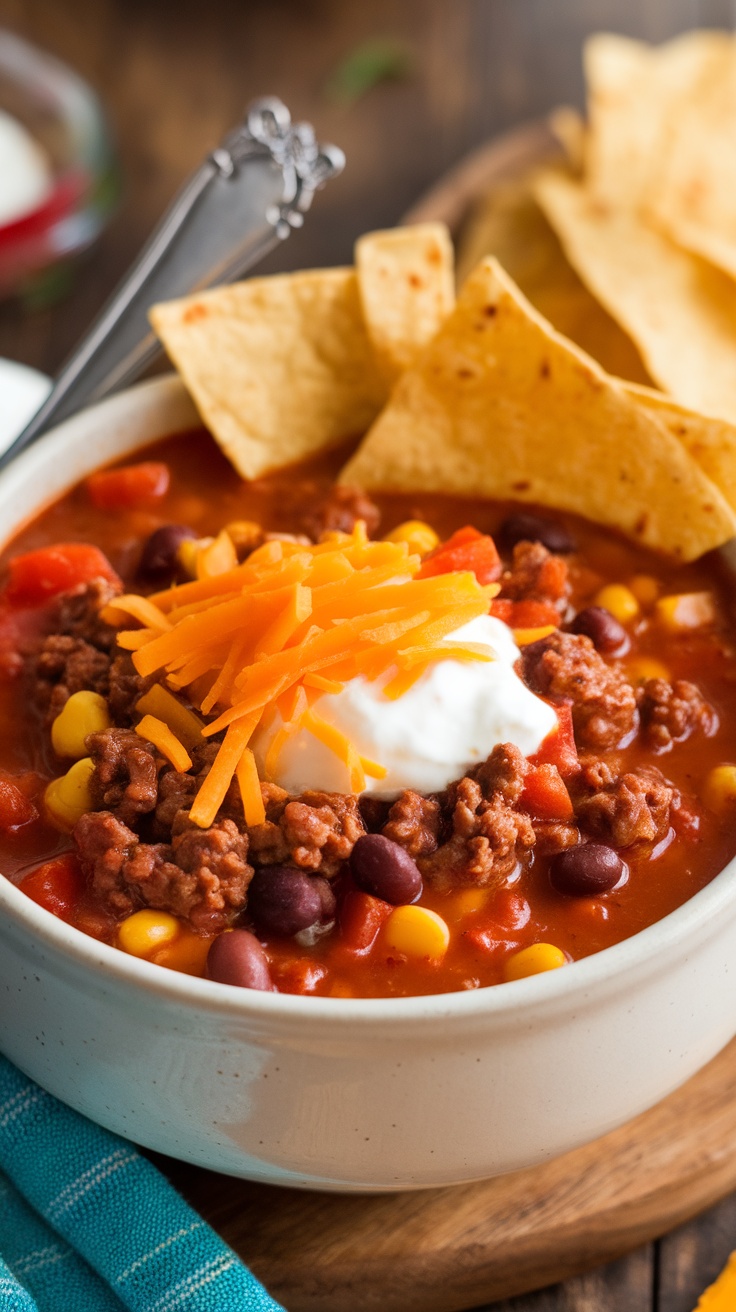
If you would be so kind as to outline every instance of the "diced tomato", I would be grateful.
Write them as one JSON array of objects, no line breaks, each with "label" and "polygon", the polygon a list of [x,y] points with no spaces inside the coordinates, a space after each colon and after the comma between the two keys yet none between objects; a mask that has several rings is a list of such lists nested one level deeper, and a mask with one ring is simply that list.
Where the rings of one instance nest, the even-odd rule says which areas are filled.
[{"label": "diced tomato", "polygon": [[438,546],[433,553],[424,560],[416,578],[426,578],[445,573],[465,571],[473,572],[479,584],[483,585],[496,581],[502,573],[502,566],[494,541],[490,536],[482,534],[470,525],[455,532],[447,541]]},{"label": "diced tomato", "polygon": [[85,888],[83,875],[75,854],[67,853],[43,864],[23,878],[19,885],[20,889],[35,902],[65,921],[71,920]]},{"label": "diced tomato", "polygon": [[567,778],[579,770],[579,761],[575,742],[571,706],[566,703],[553,704],[558,722],[557,726],[547,735],[537,753],[529,758],[533,765],[549,764],[556,766],[561,776]]},{"label": "diced tomato", "polygon": [[22,790],[12,781],[0,777],[0,831],[10,831],[29,823],[37,818],[38,813],[36,808]]},{"label": "diced tomato", "polygon": [[84,543],[69,543],[35,550],[13,558],[9,564],[9,580],[5,595],[12,604],[23,606],[35,606],[40,605],[61,593],[96,578],[103,578],[115,583],[120,583],[118,576],[104,554],[98,547]]},{"label": "diced tomato", "polygon": [[474,948],[493,958],[503,957],[522,946],[520,941],[506,937],[502,928],[496,925],[491,925],[484,927],[475,927],[464,931],[463,936]]},{"label": "diced tomato", "polygon": [[279,991],[292,994],[310,994],[315,992],[319,984],[327,974],[326,968],[319,963],[308,958],[299,958],[294,960],[281,963],[275,973],[277,986]]},{"label": "diced tomato", "polygon": [[552,603],[532,600],[515,601],[504,598],[496,598],[491,603],[490,614],[515,629],[533,629],[553,625],[558,626],[560,622],[560,613]]},{"label": "diced tomato", "polygon": [[556,767],[550,763],[531,767],[524,780],[524,786],[520,801],[521,807],[534,817],[541,820],[567,820],[573,817],[573,808],[569,793]]},{"label": "diced tomato", "polygon": [[528,900],[520,894],[509,890],[501,890],[494,897],[488,909],[488,913],[494,924],[510,931],[522,929],[529,921],[531,917],[531,909]]},{"label": "diced tomato", "polygon": [[391,905],[362,891],[349,891],[345,897],[340,908],[340,936],[343,944],[356,951],[366,952],[371,948],[384,921],[392,911]]},{"label": "diced tomato", "polygon": [[510,890],[501,890],[494,897],[484,916],[485,923],[466,930],[464,936],[473,946],[491,956],[505,955],[508,951],[517,949],[521,944],[516,938],[512,941],[510,935],[515,935],[528,924],[531,918],[531,908],[526,898]]},{"label": "diced tomato", "polygon": [[89,477],[86,484],[91,501],[98,509],[111,511],[136,509],[162,497],[167,493],[170,483],[170,473],[168,465],[163,462],[149,461],[121,468],[101,471]]}]

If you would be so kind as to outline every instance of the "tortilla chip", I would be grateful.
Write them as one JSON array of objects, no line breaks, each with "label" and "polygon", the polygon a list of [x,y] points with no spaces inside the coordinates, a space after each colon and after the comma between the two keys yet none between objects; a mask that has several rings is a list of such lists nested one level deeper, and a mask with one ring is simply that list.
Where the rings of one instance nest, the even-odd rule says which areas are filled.
[{"label": "tortilla chip", "polygon": [[736,157],[736,45],[727,37],[728,44],[708,66],[706,73],[695,87],[683,89],[677,104],[677,113],[651,187],[649,211],[675,241],[736,277],[736,192],[734,188],[734,161]]},{"label": "tortilla chip", "polygon": [[559,335],[532,309],[494,259],[484,260],[461,290],[456,309],[413,367],[399,381],[388,404],[341,475],[341,481],[377,489],[510,498],[568,510],[619,529],[641,543],[689,561],[729,539],[736,531],[736,518],[720,493],[678,442],[593,361]]},{"label": "tortilla chip", "polygon": [[676,246],[663,235],[645,225],[633,212],[609,210],[593,201],[580,185],[557,173],[547,172],[538,178],[534,192],[560,238],[569,260],[593,293],[634,341],[652,378],[684,406],[736,422],[736,286],[730,278],[703,261]]},{"label": "tortilla chip", "polygon": [[587,129],[584,119],[578,110],[570,106],[562,105],[553,110],[548,117],[548,123],[553,135],[563,148],[568,165],[573,173],[582,174],[585,162]]},{"label": "tortilla chip", "polygon": [[597,200],[617,208],[639,208],[657,185],[658,169],[674,116],[679,116],[682,98],[695,93],[730,48],[732,39],[724,32],[702,31],[687,33],[657,48],[622,36],[603,33],[590,37],[584,47],[584,62],[588,93],[588,133],[586,141],[586,181]]},{"label": "tortilla chip", "polygon": [[329,269],[254,279],[156,306],[149,315],[154,328],[190,392],[202,418],[240,474],[249,480],[364,432],[381,408],[388,390],[374,357],[362,315],[356,274],[352,269]]},{"label": "tortilla chip", "polygon": [[568,261],[557,237],[533,195],[535,169],[513,182],[499,183],[478,200],[461,232],[458,254],[458,275],[461,283],[485,255],[494,255],[524,294],[557,331],[568,337],[600,363],[608,373],[647,384],[651,380],[631,339],[593,296]]},{"label": "tortilla chip", "polygon": [[413,362],[418,352],[432,337],[455,305],[454,271],[454,253],[448,229],[441,223],[427,223],[366,234],[355,245],[355,259],[361,300],[368,334],[381,370],[390,384]]},{"label": "tortilla chip", "polygon": [[736,511],[736,426],[719,419],[711,418],[678,404],[663,393],[641,385],[627,384],[625,389],[631,397],[650,411],[686,449],[702,470],[720,490],[731,507]]}]

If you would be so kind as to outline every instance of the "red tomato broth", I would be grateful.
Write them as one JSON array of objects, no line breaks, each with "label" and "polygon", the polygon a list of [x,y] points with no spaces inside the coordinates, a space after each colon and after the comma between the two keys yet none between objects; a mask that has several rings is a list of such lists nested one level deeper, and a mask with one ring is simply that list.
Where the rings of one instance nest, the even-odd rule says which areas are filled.
[{"label": "red tomato broth", "polygon": [[[392,996],[433,993],[486,986],[503,980],[503,961],[512,951],[535,942],[551,942],[576,960],[620,941],[664,917],[703,887],[727,864],[736,847],[729,820],[709,813],[697,800],[702,781],[714,765],[736,761],[736,669],[730,600],[724,583],[718,583],[712,559],[681,567],[572,516],[557,515],[572,532],[579,549],[571,559],[572,603],[576,610],[592,602],[600,586],[645,574],[658,580],[662,593],[713,590],[719,603],[717,629],[666,636],[646,612],[628,630],[632,644],[622,660],[623,668],[646,656],[667,665],[671,677],[694,681],[721,718],[719,732],[711,738],[701,735],[657,757],[638,742],[605,756],[626,768],[653,762],[698,810],[699,824],[653,854],[629,849],[623,853],[630,869],[627,882],[599,898],[573,898],[556,893],[548,879],[546,858],[531,859],[499,889],[440,892],[425,884],[420,903],[441,915],[451,929],[451,944],[442,962],[411,961],[392,954],[385,946],[382,921],[367,948],[355,930],[344,940],[334,931],[306,949],[293,940],[262,937],[278,987],[285,991],[340,996]],[[268,530],[295,531],[306,506],[329,488],[346,455],[343,450],[244,484],[203,430],[158,441],[135,458],[168,464],[171,476],[168,490],[144,510],[113,510],[97,507],[83,482],[25,526],[3,552],[0,562],[6,571],[12,556],[61,542],[86,542],[99,546],[123,580],[132,580],[143,539],[157,528],[170,523],[186,524],[203,537],[236,520],[256,520]],[[38,781],[32,798],[41,814],[32,822],[0,834],[2,871],[19,884],[36,866],[69,850],[69,839],[44,818],[40,801],[44,783],[61,772],[37,713],[18,696],[18,682],[0,667],[0,757],[5,780],[33,773]],[[375,497],[382,512],[381,533],[408,519],[425,520],[444,540],[469,523],[491,536],[515,505],[423,494]],[[115,941],[115,922],[84,894],[69,921],[107,942]],[[359,897],[348,873],[337,880],[338,899]],[[20,623],[32,629],[35,610],[19,610]]]}]

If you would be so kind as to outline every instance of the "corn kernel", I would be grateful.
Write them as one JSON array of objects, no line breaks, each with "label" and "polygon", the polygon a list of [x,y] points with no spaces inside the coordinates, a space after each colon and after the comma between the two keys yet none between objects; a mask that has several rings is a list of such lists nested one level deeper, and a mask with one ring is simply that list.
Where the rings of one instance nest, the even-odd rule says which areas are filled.
[{"label": "corn kernel", "polygon": [[403,905],[395,908],[385,923],[385,938],[388,946],[399,953],[413,958],[435,960],[441,959],[447,951],[450,939],[449,927],[440,916],[428,908],[417,905]]},{"label": "corn kernel", "polygon": [[452,897],[452,903],[458,918],[474,914],[482,911],[489,899],[489,890],[485,888],[472,888],[459,889]]},{"label": "corn kernel", "polygon": [[92,809],[93,804],[90,788],[90,780],[94,770],[94,761],[87,757],[73,764],[65,775],[52,781],[45,790],[44,799],[45,807],[51,820],[64,830],[71,830],[84,813]]},{"label": "corn kernel", "polygon": [[633,577],[629,582],[629,588],[641,606],[646,608],[652,606],[658,598],[660,591],[660,582],[652,576],[641,574]]},{"label": "corn kernel", "polygon": [[538,627],[514,629],[513,634],[517,646],[522,647],[533,643],[550,635],[556,631],[556,625],[546,625]]},{"label": "corn kernel", "polygon": [[655,615],[660,624],[671,633],[681,633],[711,626],[715,620],[715,608],[712,594],[708,591],[665,596],[658,600],[655,607]]},{"label": "corn kernel", "polygon": [[407,543],[410,553],[425,556],[439,545],[439,538],[436,532],[427,523],[417,520],[409,520],[399,525],[385,536],[384,540],[396,543]]},{"label": "corn kernel", "polygon": [[620,623],[625,624],[634,620],[640,615],[640,607],[636,597],[629,587],[621,584],[610,584],[603,587],[596,595],[594,600],[595,604],[608,610]]},{"label": "corn kernel", "polygon": [[166,940],[159,938],[155,945],[155,950],[150,958],[157,964],[179,972],[201,977],[205,976],[207,955],[212,944],[212,938],[205,938],[177,922],[177,932],[174,938]]},{"label": "corn kernel", "polygon": [[233,543],[239,558],[258,547],[264,540],[264,533],[261,525],[254,521],[240,520],[226,524],[225,530]]},{"label": "corn kernel", "polygon": [[165,945],[173,942],[180,932],[180,922],[173,916],[168,913],[155,910],[145,909],[132,913],[118,926],[117,943],[120,948],[131,955],[144,958]]},{"label": "corn kernel", "polygon": [[655,658],[647,657],[639,657],[628,662],[626,668],[626,675],[632,684],[642,683],[649,679],[663,679],[669,681],[671,672],[667,665]]},{"label": "corn kernel", "polygon": [[227,572],[237,566],[238,560],[235,545],[226,531],[222,530],[215,539],[208,542],[200,539],[199,548],[196,554],[196,574],[198,579],[207,579]]},{"label": "corn kernel", "polygon": [[504,979],[509,982],[558,968],[567,964],[567,958],[564,952],[556,946],[546,943],[537,943],[520,950],[509,957],[505,963],[504,970]]},{"label": "corn kernel", "polygon": [[86,755],[85,740],[89,734],[109,729],[111,722],[106,700],[98,693],[84,690],[71,694],[59,715],[54,720],[51,729],[51,738],[53,749],[58,756],[79,759]]},{"label": "corn kernel", "polygon": [[185,573],[193,579],[197,578],[197,560],[201,547],[212,544],[213,538],[192,539],[188,538],[182,541],[177,552],[177,559]]},{"label": "corn kernel", "polygon": [[721,814],[727,813],[736,807],[736,765],[730,764],[723,764],[713,768],[709,773],[704,783],[702,793],[703,800],[709,808]]}]

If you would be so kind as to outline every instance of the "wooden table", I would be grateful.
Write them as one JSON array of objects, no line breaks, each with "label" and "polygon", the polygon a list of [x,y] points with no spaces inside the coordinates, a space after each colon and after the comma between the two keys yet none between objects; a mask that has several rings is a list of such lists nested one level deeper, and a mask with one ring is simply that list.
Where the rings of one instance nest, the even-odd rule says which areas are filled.
[{"label": "wooden table", "polygon": [[[354,236],[366,229],[393,224],[436,177],[482,140],[557,103],[581,100],[580,43],[586,32],[604,27],[657,41],[693,25],[733,25],[732,0],[426,0],[185,0],[0,0],[0,23],[26,35],[75,66],[102,96],[119,150],[124,188],[120,207],[106,234],[78,271],[75,288],[63,303],[31,314],[16,305],[0,306],[0,353],[53,372],[123,272],[181,179],[237,118],[247,100],[264,93],[280,94],[295,115],[313,122],[321,138],[341,144],[348,157],[347,172],[318,199],[304,229],[270,259],[272,269],[350,261]],[[736,1242],[736,1198],[730,1199],[694,1223],[610,1266],[551,1289],[496,1305],[497,1312],[689,1312]],[[356,45],[377,37],[403,42],[411,58],[411,75],[375,88],[352,106],[336,103],[324,91],[331,72]]]}]

